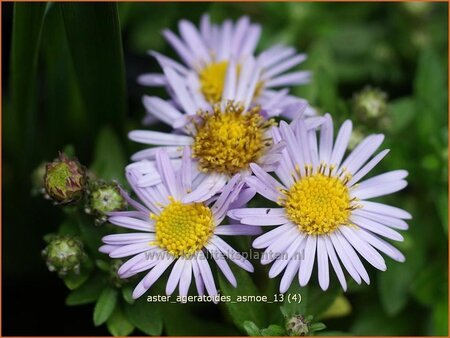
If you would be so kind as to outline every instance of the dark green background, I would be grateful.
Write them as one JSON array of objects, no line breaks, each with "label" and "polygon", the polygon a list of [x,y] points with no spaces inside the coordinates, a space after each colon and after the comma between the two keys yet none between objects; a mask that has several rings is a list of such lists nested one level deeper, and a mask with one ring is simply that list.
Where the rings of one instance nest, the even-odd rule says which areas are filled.
[{"label": "dark green background", "polygon": [[[80,160],[87,165],[93,162],[106,164],[108,176],[120,179],[126,158],[139,147],[126,140],[126,132],[139,126],[144,113],[140,97],[145,93],[165,95],[162,90],[143,88],[136,84],[138,74],[159,69],[155,61],[145,54],[150,48],[174,56],[159,32],[165,27],[176,28],[176,22],[183,17],[198,22],[201,13],[208,12],[217,20],[246,14],[264,26],[259,50],[279,42],[290,44],[310,55],[303,68],[313,70],[313,83],[292,91],[306,98],[322,112],[328,111],[339,121],[349,118],[365,132],[382,132],[387,135],[383,146],[392,150],[378,171],[404,168],[410,172],[408,189],[384,200],[410,211],[414,218],[400,248],[406,255],[406,264],[394,263],[388,259],[388,272],[380,273],[370,270],[372,285],[352,289],[346,296],[354,308],[350,315],[324,321],[330,330],[362,335],[447,335],[448,231],[447,216],[448,70],[447,3],[433,3],[190,3],[52,4],[19,4],[13,21],[13,4],[2,3],[3,135],[2,189],[3,205],[3,335],[83,335],[108,334],[104,327],[94,328],[92,324],[92,305],[70,308],[63,305],[67,290],[56,275],[48,272],[39,254],[45,245],[42,235],[56,230],[62,219],[62,212],[41,198],[31,196],[31,173],[42,161],[50,160],[69,143],[73,145]],[[194,307],[195,316],[184,323],[182,312],[169,319],[177,328],[166,332],[191,333],[192,325],[202,327],[204,334],[219,335],[244,333],[233,327],[225,309],[207,305]],[[361,121],[351,110],[351,97],[367,85],[377,86],[389,95],[389,122],[382,126]],[[119,143],[114,145],[97,137],[112,134]],[[99,39],[104,33],[111,39]]]}]

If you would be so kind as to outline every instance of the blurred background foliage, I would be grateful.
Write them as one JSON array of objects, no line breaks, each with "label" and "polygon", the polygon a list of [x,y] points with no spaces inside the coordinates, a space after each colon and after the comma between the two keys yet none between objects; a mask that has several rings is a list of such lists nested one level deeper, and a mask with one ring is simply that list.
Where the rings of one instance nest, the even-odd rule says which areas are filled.
[{"label": "blurred background foliage", "polygon": [[[407,257],[403,265],[388,260],[388,271],[379,273],[370,269],[372,284],[368,286],[352,285],[346,294],[334,288],[325,294],[311,287],[303,306],[328,326],[324,334],[386,335],[448,335],[448,146],[448,40],[447,3],[106,3],[102,4],[38,3],[2,4],[3,53],[2,57],[3,151],[2,166],[3,220],[3,334],[8,335],[82,335],[108,334],[104,327],[93,327],[92,306],[66,307],[65,301],[68,291],[58,278],[48,272],[40,255],[44,246],[43,235],[55,231],[64,218],[63,212],[41,198],[32,196],[32,173],[42,162],[53,159],[59,151],[71,144],[79,160],[102,178],[123,180],[123,169],[131,153],[139,148],[126,139],[126,131],[140,126],[145,113],[141,103],[143,93],[166,96],[163,90],[144,88],[135,83],[139,74],[160,69],[155,61],[146,54],[149,49],[175,56],[159,32],[166,27],[176,30],[177,21],[184,18],[198,22],[200,15],[208,11],[216,21],[247,15],[264,26],[259,50],[280,42],[292,45],[310,55],[302,68],[313,70],[312,84],[294,89],[293,93],[305,98],[322,113],[330,112],[338,122],[351,117],[356,128],[355,139],[365,134],[382,132],[387,136],[383,146],[392,150],[378,171],[405,168],[410,172],[408,189],[382,200],[410,211],[414,217],[400,247]],[[131,307],[125,302],[112,313],[107,328],[114,333],[190,335],[277,334],[277,329],[268,325],[283,324],[279,304],[161,305],[151,306],[140,300]],[[387,108],[380,118],[370,119],[355,106],[356,94],[368,86],[380,88],[387,96]],[[267,270],[257,264],[257,272],[250,278],[244,272],[237,275],[243,294],[276,294],[279,279],[266,281]],[[99,297],[116,303],[117,291],[113,288],[105,288]],[[82,228],[89,232],[94,221],[81,218]],[[221,279],[219,285],[224,293],[235,293]],[[235,244],[243,251],[251,241],[245,239]],[[291,305],[283,304],[283,313],[294,313]],[[97,309],[96,325],[106,317]],[[69,297],[66,304],[78,303]],[[91,301],[97,301],[98,289]],[[152,128],[165,129],[158,124]],[[133,318],[131,324],[124,317]]]}]

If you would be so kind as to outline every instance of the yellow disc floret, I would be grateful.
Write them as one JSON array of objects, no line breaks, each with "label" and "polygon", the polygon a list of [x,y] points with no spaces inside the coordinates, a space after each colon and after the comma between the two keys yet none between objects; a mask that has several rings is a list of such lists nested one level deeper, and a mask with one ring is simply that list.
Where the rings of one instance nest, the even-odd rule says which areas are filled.
[{"label": "yellow disc floret", "polygon": [[[199,76],[201,91],[205,98],[209,103],[214,104],[220,102],[222,98],[222,94],[224,89],[228,63],[227,61],[221,61],[219,62],[211,63],[205,67],[200,71]],[[264,88],[264,82],[259,80],[254,91],[253,100],[254,100],[260,96]],[[241,66],[238,64],[236,69],[238,75],[240,74]]]},{"label": "yellow disc floret", "polygon": [[340,226],[349,224],[349,216],[352,209],[350,195],[347,187],[341,179],[337,177],[328,176],[321,173],[317,173],[310,176],[303,177],[298,181],[285,193],[286,197],[283,202],[288,218],[298,226],[300,230],[310,235],[318,235],[330,233],[335,230]]},{"label": "yellow disc floret", "polygon": [[222,96],[228,63],[227,61],[221,61],[223,62],[212,63],[206,66],[199,74],[201,89],[202,92],[207,101],[214,104],[215,103],[220,102]]},{"label": "yellow disc floret", "polygon": [[201,171],[208,172],[213,171],[232,175],[248,167],[250,163],[254,162],[263,154],[265,149],[272,144],[270,139],[266,139],[264,134],[266,130],[275,123],[271,120],[266,120],[261,116],[259,106],[245,112],[242,106],[230,102],[222,112],[220,105],[215,105],[213,113],[200,112],[201,121],[195,125],[197,130],[193,146],[193,157],[199,160],[199,167]]},{"label": "yellow disc floret", "polygon": [[170,204],[164,208],[162,212],[158,215],[151,214],[151,218],[155,220],[155,229],[156,237],[155,244],[166,250],[175,257],[186,256],[190,256],[203,248],[212,236],[214,228],[214,222],[212,213],[210,209],[202,203],[183,204],[183,203],[170,198]]}]

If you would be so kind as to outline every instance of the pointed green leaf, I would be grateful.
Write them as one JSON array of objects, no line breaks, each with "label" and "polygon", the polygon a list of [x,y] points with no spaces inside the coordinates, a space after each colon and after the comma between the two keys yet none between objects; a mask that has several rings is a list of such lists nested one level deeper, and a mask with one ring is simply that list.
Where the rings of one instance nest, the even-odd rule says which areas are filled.
[{"label": "pointed green leaf", "polygon": [[243,327],[248,336],[261,336],[260,330],[256,324],[254,322],[250,321],[246,321],[243,323]]},{"label": "pointed green leaf", "polygon": [[94,162],[91,169],[99,178],[106,180],[117,180],[124,184],[124,168],[127,164],[122,145],[115,132],[110,127],[105,127],[101,129],[96,142],[94,157]]},{"label": "pointed green leaf", "polygon": [[107,321],[107,327],[110,333],[115,336],[128,336],[133,332],[135,328],[133,324],[129,320],[124,313],[120,306],[117,306],[114,311],[110,317]]},{"label": "pointed green leaf", "polygon": [[278,325],[270,325],[269,327],[261,330],[261,335],[264,336],[285,336],[286,334],[286,333],[285,329]]},{"label": "pointed green leaf", "polygon": [[128,318],[133,325],[146,334],[151,335],[161,335],[163,326],[163,322],[162,318],[158,304],[154,303],[150,303],[146,301],[146,297],[142,297],[133,304],[125,304],[125,312]]},{"label": "pointed green leaf", "polygon": [[94,309],[93,321],[95,326],[98,326],[106,322],[113,312],[116,306],[118,295],[117,290],[110,287],[107,287],[101,292]]},{"label": "pointed green leaf", "polygon": [[96,275],[90,279],[85,283],[77,289],[69,293],[68,297],[66,299],[66,304],[70,306],[77,305],[81,305],[95,302],[98,298],[100,293],[105,285],[105,281],[100,275]]},{"label": "pointed green leaf", "polygon": [[251,321],[260,326],[264,325],[266,318],[266,314],[264,310],[264,303],[256,303],[245,301],[239,301],[239,297],[246,296],[257,296],[261,294],[247,272],[240,268],[236,268],[233,264],[229,264],[237,280],[237,288],[233,287],[223,275],[219,274],[219,283],[222,294],[226,296],[230,296],[232,301],[225,304],[234,322],[239,328],[244,329],[244,321]]},{"label": "pointed green leaf", "polygon": [[12,35],[11,58],[11,112],[5,115],[7,128],[5,128],[5,140],[16,141],[11,146],[20,151],[29,155],[19,157],[24,161],[30,161],[30,157],[36,156],[36,132],[37,128],[36,103],[37,80],[36,78],[40,43],[43,23],[47,4],[43,2],[41,3],[15,3],[14,7]]},{"label": "pointed green leaf", "polygon": [[116,3],[86,3],[64,2],[59,4],[61,10],[70,51],[82,98],[94,130],[98,129],[100,125],[109,124],[122,136],[124,123],[126,103],[125,82],[125,76],[121,36]]}]

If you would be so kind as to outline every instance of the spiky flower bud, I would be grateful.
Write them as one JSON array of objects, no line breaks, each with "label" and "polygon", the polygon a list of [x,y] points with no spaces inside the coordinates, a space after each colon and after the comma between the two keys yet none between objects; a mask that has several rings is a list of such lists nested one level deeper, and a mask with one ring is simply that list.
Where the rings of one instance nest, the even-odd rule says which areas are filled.
[{"label": "spiky flower bud", "polygon": [[44,185],[47,196],[59,204],[66,204],[80,200],[82,198],[85,188],[87,179],[86,178],[86,168],[82,165],[81,165],[77,159],[69,159],[64,153],[60,153],[58,158],[57,158],[52,162],[47,164],[44,179]]},{"label": "spiky flower bud", "polygon": [[388,108],[387,100],[388,98],[387,94],[378,88],[374,88],[367,86],[361,91],[353,96],[353,110],[360,118],[364,122],[382,119],[387,112]]},{"label": "spiky flower bud", "polygon": [[127,207],[127,203],[120,191],[119,185],[115,182],[109,182],[95,181],[89,188],[86,208],[86,212],[95,216],[97,224],[100,224],[105,222],[107,218],[107,213],[114,211],[118,211],[123,210]]},{"label": "spiky flower bud", "polygon": [[65,236],[55,235],[50,239],[48,244],[42,252],[42,256],[46,259],[46,263],[49,271],[57,271],[60,276],[65,276],[67,273],[72,272],[79,273],[81,264],[86,257],[83,247],[83,243],[75,237],[71,236]]},{"label": "spiky flower bud", "polygon": [[294,316],[288,319],[286,323],[286,330],[289,336],[304,336],[308,334],[309,332],[309,327],[311,319],[312,318],[306,318],[302,315],[294,315]]}]

